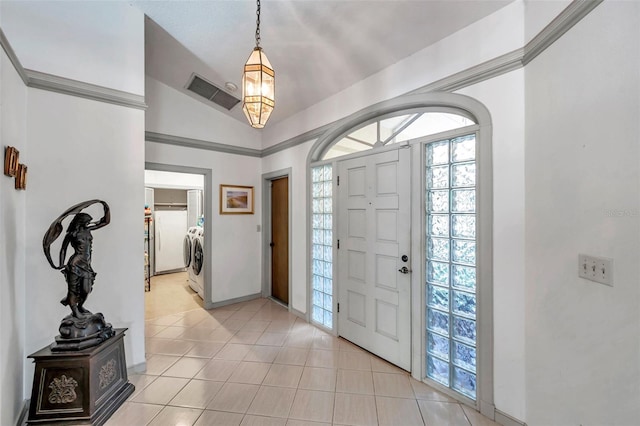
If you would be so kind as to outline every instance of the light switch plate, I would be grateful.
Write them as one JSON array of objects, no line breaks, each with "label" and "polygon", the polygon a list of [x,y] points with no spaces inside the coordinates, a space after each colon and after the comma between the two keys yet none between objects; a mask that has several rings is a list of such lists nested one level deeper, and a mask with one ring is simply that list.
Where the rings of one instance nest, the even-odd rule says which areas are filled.
[{"label": "light switch plate", "polygon": [[578,272],[579,277],[610,286],[613,286],[613,259],[609,258],[591,256],[579,253]]}]

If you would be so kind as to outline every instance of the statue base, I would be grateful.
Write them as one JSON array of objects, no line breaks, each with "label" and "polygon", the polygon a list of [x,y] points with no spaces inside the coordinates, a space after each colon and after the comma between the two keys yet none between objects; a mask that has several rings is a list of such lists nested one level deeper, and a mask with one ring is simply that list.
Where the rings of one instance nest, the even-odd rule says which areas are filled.
[{"label": "statue base", "polygon": [[123,338],[126,329],[114,329],[114,336],[95,346],[87,349],[64,352],[55,352],[48,346],[29,356],[36,364],[27,425],[103,425],[119,407],[134,392],[134,386],[128,382]]},{"label": "statue base", "polygon": [[106,322],[102,313],[88,313],[85,318],[77,318],[72,315],[66,316],[61,322],[59,329],[60,335],[55,337],[55,342],[51,347],[52,352],[75,351],[86,349],[98,345],[116,334],[110,323]]}]

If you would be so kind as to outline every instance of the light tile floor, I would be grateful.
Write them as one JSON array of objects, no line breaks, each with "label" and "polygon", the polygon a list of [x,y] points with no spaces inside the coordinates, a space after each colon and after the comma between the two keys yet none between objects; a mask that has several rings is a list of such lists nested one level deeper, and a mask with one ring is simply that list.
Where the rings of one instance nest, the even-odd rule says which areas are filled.
[{"label": "light tile floor", "polygon": [[134,393],[107,422],[107,426],[274,425],[367,425],[488,426],[497,424],[422,383],[411,378],[409,374],[341,338],[336,338],[290,314],[281,306],[269,300],[258,299],[208,311],[198,309],[160,317],[146,321],[147,371],[143,374],[131,374],[130,381],[137,387]]},{"label": "light tile floor", "polygon": [[202,299],[189,287],[188,272],[178,272],[176,273],[156,275],[151,278],[150,291],[145,292],[145,319],[154,318],[170,314],[183,312],[196,309],[203,307]]}]

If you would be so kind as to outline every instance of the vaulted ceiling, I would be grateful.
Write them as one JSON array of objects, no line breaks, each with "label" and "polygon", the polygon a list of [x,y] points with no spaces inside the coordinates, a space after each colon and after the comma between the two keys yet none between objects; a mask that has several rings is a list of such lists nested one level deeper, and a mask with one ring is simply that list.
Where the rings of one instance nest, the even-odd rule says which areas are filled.
[{"label": "vaulted ceiling", "polygon": [[[261,0],[261,44],[276,72],[276,108],[269,122],[280,121],[411,55],[507,5],[514,0],[356,0],[342,1],[320,0]],[[245,120],[240,103],[228,111],[186,90],[185,86],[194,72],[223,89],[228,81],[240,88],[232,94],[240,99],[242,68],[255,44],[256,4],[253,0],[153,1],[132,0],[132,4],[146,13],[146,71],[147,75],[240,120]]]}]

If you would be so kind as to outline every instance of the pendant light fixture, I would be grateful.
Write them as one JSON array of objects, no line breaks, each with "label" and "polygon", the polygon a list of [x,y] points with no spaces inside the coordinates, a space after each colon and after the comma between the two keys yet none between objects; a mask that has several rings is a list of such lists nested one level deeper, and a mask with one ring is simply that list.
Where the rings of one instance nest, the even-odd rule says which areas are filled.
[{"label": "pendant light fixture", "polygon": [[275,104],[275,74],[272,66],[260,46],[260,0],[257,0],[257,16],[255,37],[256,45],[244,67],[242,83],[243,90],[242,105],[243,110],[251,126],[255,128],[263,128],[272,112]]}]

